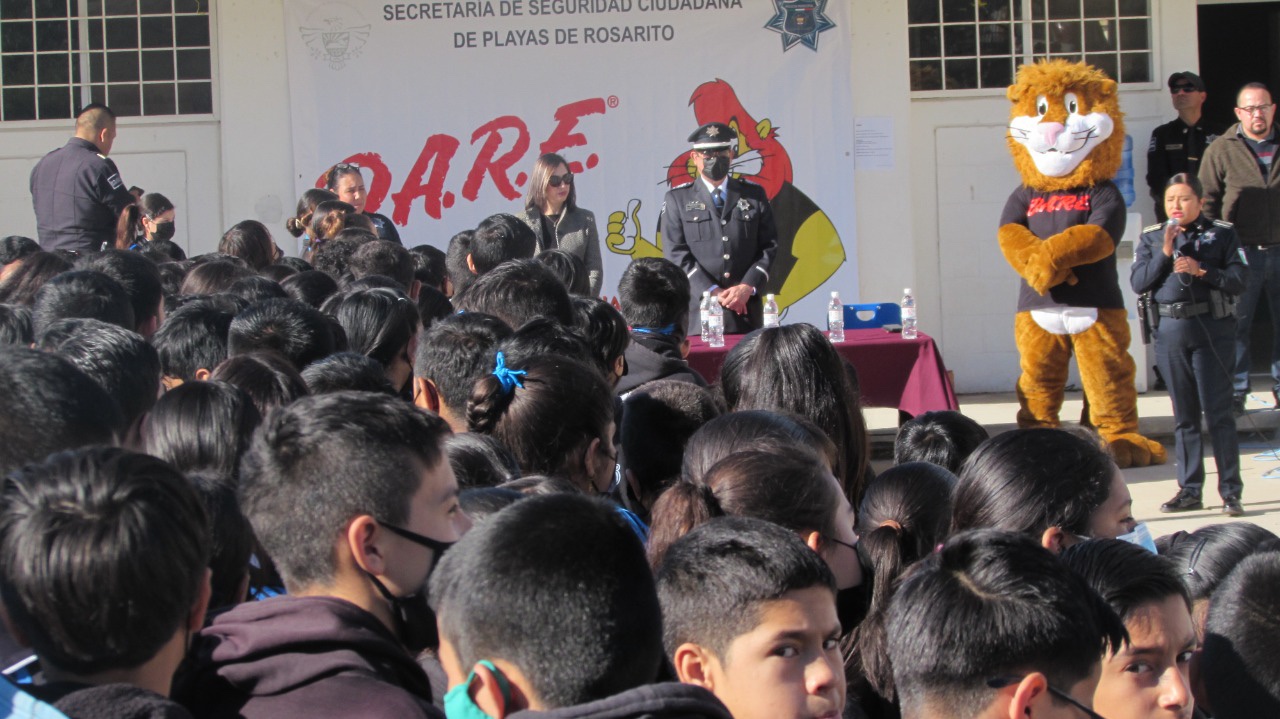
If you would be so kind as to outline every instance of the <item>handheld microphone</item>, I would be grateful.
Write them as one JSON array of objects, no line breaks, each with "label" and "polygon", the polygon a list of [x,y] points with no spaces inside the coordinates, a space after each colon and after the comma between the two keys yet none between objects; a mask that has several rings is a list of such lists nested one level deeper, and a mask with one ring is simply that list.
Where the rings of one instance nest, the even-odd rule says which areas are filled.
[{"label": "handheld microphone", "polygon": [[1174,218],[1168,218],[1166,225],[1170,227],[1179,227],[1179,222]]}]

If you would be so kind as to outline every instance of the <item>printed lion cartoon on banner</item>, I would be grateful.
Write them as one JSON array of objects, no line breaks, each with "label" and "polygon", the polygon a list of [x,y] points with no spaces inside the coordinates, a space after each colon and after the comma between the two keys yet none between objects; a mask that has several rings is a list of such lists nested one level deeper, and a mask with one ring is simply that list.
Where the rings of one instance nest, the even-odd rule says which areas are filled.
[{"label": "printed lion cartoon on banner", "polygon": [[1012,103],[1007,143],[1023,183],[1010,196],[1001,217],[998,238],[1003,255],[1022,279],[1014,328],[1022,372],[1017,384],[1020,407],[1017,418],[1020,427],[1058,427],[1070,357],[1075,354],[1089,407],[1089,420],[1108,443],[1120,468],[1163,463],[1167,455],[1162,445],[1138,434],[1134,361],[1128,352],[1130,331],[1117,273],[1115,249],[1125,230],[1126,208],[1118,188],[1111,181],[1121,164],[1124,128],[1117,97],[1117,83],[1090,65],[1057,60],[1022,66],[1007,94]]}]

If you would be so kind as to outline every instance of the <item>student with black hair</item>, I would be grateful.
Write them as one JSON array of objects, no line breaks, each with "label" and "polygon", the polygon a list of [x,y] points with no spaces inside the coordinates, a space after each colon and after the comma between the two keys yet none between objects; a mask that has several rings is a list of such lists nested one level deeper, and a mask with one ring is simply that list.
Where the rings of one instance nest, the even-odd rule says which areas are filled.
[{"label": "student with black hair", "polygon": [[853,387],[840,356],[823,334],[811,325],[801,323],[772,328],[748,335],[727,353],[720,377],[720,385],[730,412],[745,409],[765,409],[803,415],[825,430],[839,449],[836,474],[850,503],[855,505],[860,501],[866,476],[869,451],[865,424],[857,392]]},{"label": "student with black hair", "polygon": [[56,451],[98,444],[114,444],[124,432],[125,427],[119,406],[104,389],[66,359],[53,354],[23,347],[0,347],[0,438],[0,476],[29,462],[38,461]]},{"label": "student with black hair", "polygon": [[447,297],[452,294],[446,262],[447,256],[445,252],[434,246],[427,244],[422,244],[409,249],[414,268],[414,278],[420,282],[423,287],[430,287],[436,289]]},{"label": "student with black hair", "polygon": [[1280,609],[1280,553],[1270,551],[1246,558],[1223,582],[1210,606],[1201,662],[1208,702],[1207,708],[1215,719],[1250,719],[1256,717],[1280,715],[1280,672],[1275,658],[1280,654],[1280,627],[1277,623],[1277,613]]},{"label": "student with black hair", "polygon": [[182,297],[199,296],[207,296],[225,292],[239,280],[253,275],[253,271],[242,262],[234,262],[219,258],[195,265],[189,270],[183,281],[179,291]]},{"label": "student with black hair", "polygon": [[383,366],[388,380],[397,392],[402,391],[412,378],[417,339],[421,321],[416,304],[399,290],[381,288],[356,291],[345,295],[331,310],[331,314],[343,328],[347,338],[349,351],[369,356]]},{"label": "student with black hair", "polygon": [[126,206],[120,213],[116,224],[115,249],[139,251],[144,249],[154,242],[169,242],[175,235],[176,208],[168,198],[159,193],[147,193],[140,196],[136,203]]},{"label": "student with black hair", "polygon": [[31,313],[30,308],[22,305],[0,304],[0,345],[9,345],[23,347],[29,347],[34,341],[31,323]]},{"label": "student with black hair", "polygon": [[837,450],[835,445],[823,430],[811,421],[803,417],[765,410],[743,410],[727,413],[710,420],[693,434],[687,442],[681,468],[681,481],[699,483],[712,466],[729,455],[745,451],[757,450],[785,454],[799,449],[806,450],[823,459],[834,474],[837,463]]},{"label": "student with black hair", "polygon": [[419,289],[416,301],[422,323],[423,329],[430,327],[433,323],[455,314],[455,310],[446,295],[433,287],[424,285]]},{"label": "student with black hair", "polygon": [[445,441],[445,451],[460,487],[465,489],[472,488],[494,487],[520,477],[521,471],[514,456],[500,441],[489,435],[465,432],[450,435]]},{"label": "student with black hair", "polygon": [[268,228],[258,220],[244,220],[234,225],[224,233],[219,242],[218,252],[243,259],[252,271],[257,272],[268,266],[284,255],[274,242]]},{"label": "student with black hair", "polygon": [[621,516],[606,502],[573,493],[524,498],[479,524],[445,555],[430,583],[430,598],[439,619],[442,661],[450,688],[444,707],[450,717],[485,715],[497,719],[517,714],[531,718],[626,719],[633,717],[730,719],[728,712],[704,688],[657,681],[663,662],[662,619],[653,579],[646,565],[643,547]]},{"label": "student with black hair", "polygon": [[381,393],[392,395],[399,394],[393,388],[383,365],[376,360],[363,354],[348,351],[336,353],[308,365],[301,373],[309,394],[315,395],[343,391],[361,391]]},{"label": "student with black hair", "polygon": [[722,516],[694,529],[672,545],[655,574],[663,615],[663,635],[666,652],[681,682],[707,688],[724,704],[735,719],[803,719],[840,717],[845,701],[845,683],[839,645],[842,629],[835,610],[836,581],[828,567],[796,534],[764,520]]},{"label": "student with black hair", "polygon": [[474,524],[478,524],[488,517],[525,498],[526,495],[513,489],[494,486],[464,488],[460,491],[459,500],[461,507]]},{"label": "student with black hair", "polygon": [[381,241],[390,241],[398,246],[403,244],[396,227],[390,218],[375,212],[367,211],[366,206],[368,196],[360,166],[345,162],[334,165],[325,174],[326,189],[336,194],[339,200],[350,204],[356,213],[360,214],[372,222]]},{"label": "student with black hair", "polygon": [[1192,622],[1190,598],[1172,562],[1136,545],[1116,540],[1094,540],[1070,547],[1062,553],[1062,561],[1106,601],[1124,623],[1127,635],[1123,647],[1105,656],[1093,703],[1094,710],[1110,719],[1191,719],[1195,704],[1190,686],[1189,667],[1197,645],[1197,636]]},{"label": "student with black hair", "polygon": [[532,319],[520,326],[508,337],[502,340],[497,347],[508,359],[510,363],[520,364],[533,357],[541,355],[551,355],[570,358],[592,367],[603,375],[605,370],[596,359],[596,354],[584,336],[575,328],[567,326],[553,319],[540,317]]},{"label": "student with black hair", "polygon": [[453,300],[455,307],[462,312],[480,312],[498,317],[514,328],[518,328],[530,320],[541,317],[553,319],[565,326],[573,326],[573,312],[569,294],[561,282],[543,265],[532,258],[503,263],[478,278]]},{"label": "student with black hair", "polygon": [[165,460],[183,473],[206,472],[233,478],[238,476],[240,458],[247,449],[253,432],[261,421],[261,414],[248,394],[237,386],[221,381],[189,381],[168,391],[156,402],[142,430],[142,446],[147,453]]},{"label": "student with black hair", "polygon": [[572,297],[594,297],[591,291],[586,268],[581,259],[563,249],[553,248],[538,253],[534,258],[550,269],[564,285]]},{"label": "student with black hair", "polygon": [[625,352],[628,371],[615,388],[618,394],[623,395],[648,381],[670,378],[705,386],[706,382],[686,361],[689,348],[687,337],[690,299],[689,280],[676,264],[662,258],[641,258],[632,261],[624,272],[618,286],[618,297],[622,314],[630,329],[632,340]]},{"label": "student with black hair", "polygon": [[117,281],[128,295],[135,319],[135,327],[129,328],[148,339],[152,337],[165,318],[164,296],[160,276],[155,263],[136,252],[111,249],[82,257],[77,263],[77,269],[99,271]]},{"label": "student with black hair", "polygon": [[467,262],[470,251],[471,242],[474,235],[474,230],[465,230],[454,235],[447,246],[445,264],[449,285],[447,294],[452,299],[460,295],[474,280],[476,276],[470,269]]},{"label": "student with black hair", "polygon": [[120,438],[122,446],[137,447],[140,443],[140,424],[156,402],[161,388],[161,366],[157,350],[134,332],[93,319],[69,319],[56,322],[48,327],[41,338],[39,348],[66,358],[102,387],[121,409],[126,430]]},{"label": "student with black hair", "polygon": [[425,605],[414,601],[439,557],[470,525],[458,507],[456,482],[440,445],[449,428],[442,420],[393,397],[372,393],[344,392],[302,399],[266,417],[241,465],[240,503],[261,544],[279,571],[289,595],[239,605],[217,618],[201,634],[192,670],[179,695],[188,708],[200,717],[439,717],[427,679],[411,653],[422,649],[432,628]]},{"label": "student with black hair", "polygon": [[349,260],[362,245],[376,240],[376,236],[368,232],[351,232],[341,231],[342,236],[327,240],[312,253],[309,259],[315,270],[324,272],[339,283],[349,276]]},{"label": "student with black hair", "polygon": [[41,251],[27,255],[5,267],[3,279],[0,283],[0,303],[32,306],[39,290],[52,278],[73,269],[72,263],[57,254]]},{"label": "student with black hair", "polygon": [[297,255],[309,254],[311,249],[311,240],[308,234],[315,208],[322,202],[329,201],[339,201],[337,194],[325,189],[312,188],[303,192],[299,199],[295,209],[295,215],[286,219],[285,228],[293,237],[297,238]]},{"label": "student with black hair", "polygon": [[894,442],[894,464],[921,461],[936,464],[954,474],[958,472],[962,463],[989,435],[985,428],[973,419],[953,410],[928,411],[901,424]]},{"label": "student with black hair", "polygon": [[314,269],[310,263],[300,257],[290,256],[285,256],[278,259],[274,265],[290,268],[296,273],[310,271]]},{"label": "student with black hair", "polygon": [[466,265],[472,273],[481,277],[499,265],[512,260],[531,259],[535,255],[536,235],[523,221],[511,214],[499,213],[488,217],[480,222],[471,237]]},{"label": "student with black hair", "polygon": [[680,482],[671,486],[654,504],[648,552],[652,566],[660,566],[673,543],[693,528],[719,516],[751,517],[772,522],[797,534],[831,569],[841,591],[862,585],[863,579],[856,547],[858,538],[854,530],[855,514],[826,463],[815,454],[797,448],[788,453],[754,450],[731,454],[711,467],[698,483]]},{"label": "student with black hair", "polygon": [[619,427],[620,455],[624,479],[635,501],[627,505],[643,519],[647,519],[651,508],[661,493],[680,479],[681,465],[686,444],[698,429],[724,412],[722,403],[710,390],[694,384],[670,379],[651,382],[632,392],[623,400]]},{"label": "student with black hair", "polygon": [[318,270],[309,270],[300,272],[281,281],[281,286],[289,297],[314,308],[319,309],[328,298],[338,292],[338,285],[335,279],[327,274]]},{"label": "student with black hair", "polygon": [[0,238],[0,270],[28,256],[40,251],[40,245],[34,240],[25,236],[13,235]]},{"label": "student with black hair", "polygon": [[903,719],[961,719],[1007,717],[1097,717],[1090,709],[1103,651],[1121,651],[1125,630],[1119,618],[1087,584],[1028,536],[996,529],[960,533],[922,561],[902,580],[888,612],[888,647],[895,685]]},{"label": "student with black hair", "polygon": [[586,340],[591,349],[595,360],[615,388],[620,380],[627,372],[625,351],[630,342],[629,328],[621,313],[609,303],[594,297],[573,297],[572,302],[574,314],[574,327]]},{"label": "student with black hair", "polygon": [[234,318],[239,310],[237,305],[221,297],[201,299],[185,304],[168,317],[152,340],[159,354],[165,386],[170,389],[184,382],[206,379],[215,367],[226,359],[229,329]]},{"label": "student with black hair", "polygon": [[383,240],[377,240],[362,245],[352,254],[348,266],[350,273],[354,279],[375,275],[389,277],[397,282],[400,290],[412,298],[416,298],[421,285],[414,276],[414,263],[409,251],[399,244]]},{"label": "student with black hair", "polygon": [[32,308],[33,333],[38,341],[48,326],[61,319],[82,318],[95,319],[130,330],[134,329],[136,325],[133,309],[127,292],[118,282],[101,272],[89,270],[75,270],[57,275],[44,284],[36,295]]},{"label": "student with black hair", "polygon": [[250,305],[257,304],[268,299],[288,299],[289,295],[285,291],[277,282],[261,275],[250,275],[237,280],[222,293],[243,299]]},{"label": "student with black hair", "polygon": [[181,246],[169,240],[153,240],[146,243],[146,246],[137,250],[138,254],[160,265],[165,263],[186,261],[187,257],[186,253]]},{"label": "student with black hair", "polygon": [[615,473],[616,454],[613,448],[615,427],[613,397],[603,376],[595,368],[566,357],[539,355],[508,365],[502,352],[497,352],[494,368],[476,381],[467,405],[466,417],[469,431],[492,435],[511,450],[523,472],[547,474],[569,480],[581,491],[591,494],[608,492]]},{"label": "student with black hair", "polygon": [[1101,445],[1059,428],[1032,428],[1007,431],[983,443],[962,466],[953,500],[952,533],[981,528],[996,528],[1025,534],[1055,553],[1086,538],[1115,538],[1132,532],[1137,524],[1132,515],[1132,500],[1123,476]]},{"label": "student with black hair", "polygon": [[511,329],[497,317],[475,312],[470,312],[443,319],[424,331],[418,342],[414,366],[414,401],[417,406],[438,414],[447,421],[455,433],[467,432],[466,407],[475,381],[492,370],[497,343],[511,334]]},{"label": "student with black hair", "polygon": [[885,623],[896,584],[910,566],[932,553],[946,539],[951,519],[951,499],[957,478],[942,466],[926,462],[908,462],[885,469],[868,484],[858,511],[855,529],[859,539],[859,554],[866,567],[870,598],[866,617],[851,634],[846,668],[852,694],[868,716],[895,716],[893,678],[889,658]]},{"label": "student with black hair", "polygon": [[266,350],[243,353],[229,357],[217,366],[210,375],[211,380],[227,382],[245,391],[264,418],[274,408],[287,405],[307,394],[307,388],[304,380],[289,360],[275,351]]},{"label": "student with black hair", "polygon": [[332,354],[336,350],[333,332],[328,321],[319,311],[299,301],[288,299],[273,299],[254,305],[237,315],[230,325],[228,337],[228,351],[230,356],[263,350],[270,350],[280,353],[299,371],[312,362]]},{"label": "student with black hair", "polygon": [[251,559],[256,548],[256,541],[252,528],[240,508],[237,498],[237,482],[233,477],[206,470],[184,473],[204,506],[209,521],[210,555],[209,563],[211,592],[208,606],[211,615],[246,601],[249,592]]},{"label": "student with black hair", "polygon": [[193,633],[201,628],[210,597],[208,519],[191,484],[177,471],[159,459],[110,447],[58,453],[9,476],[0,492],[0,596],[16,634],[32,646],[45,681],[27,690],[75,718],[117,717],[126,705],[138,716],[182,716],[186,713],[168,699],[173,677]]}]

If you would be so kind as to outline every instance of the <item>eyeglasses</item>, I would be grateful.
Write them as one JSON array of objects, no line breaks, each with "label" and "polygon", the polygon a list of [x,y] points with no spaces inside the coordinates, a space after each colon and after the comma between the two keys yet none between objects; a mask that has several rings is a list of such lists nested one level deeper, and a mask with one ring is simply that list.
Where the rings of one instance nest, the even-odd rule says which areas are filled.
[{"label": "eyeglasses", "polygon": [[[1051,695],[1083,711],[1089,719],[1106,719],[1091,709],[1061,690],[1051,685],[1046,686]],[[1013,676],[1002,676],[987,680],[987,687],[994,689],[1002,689],[1017,684],[1022,681],[1023,677]]]},{"label": "eyeglasses", "polygon": [[1251,116],[1257,114],[1265,114],[1274,108],[1274,104],[1269,104],[1265,105],[1258,105],[1243,107],[1236,107],[1237,110]]},{"label": "eyeglasses", "polygon": [[548,179],[548,185],[553,188],[557,188],[563,185],[572,185],[573,181],[573,173],[566,173],[562,175],[551,175]]},{"label": "eyeglasses", "polygon": [[1171,94],[1186,93],[1198,92],[1199,91],[1195,86],[1188,84],[1182,84],[1171,87],[1170,90]]}]

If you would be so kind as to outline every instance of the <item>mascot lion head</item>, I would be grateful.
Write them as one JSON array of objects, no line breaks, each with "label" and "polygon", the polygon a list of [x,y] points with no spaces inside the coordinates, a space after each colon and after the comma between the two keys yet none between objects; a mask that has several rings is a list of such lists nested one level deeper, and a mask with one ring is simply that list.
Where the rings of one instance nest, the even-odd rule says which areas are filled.
[{"label": "mascot lion head", "polygon": [[1117,83],[1093,66],[1061,60],[1050,60],[1022,66],[1007,94],[1012,103],[1008,133],[1008,145],[1024,184],[1039,191],[1056,191],[1091,185],[1115,176],[1121,164],[1124,133],[1123,116],[1117,100]]}]

